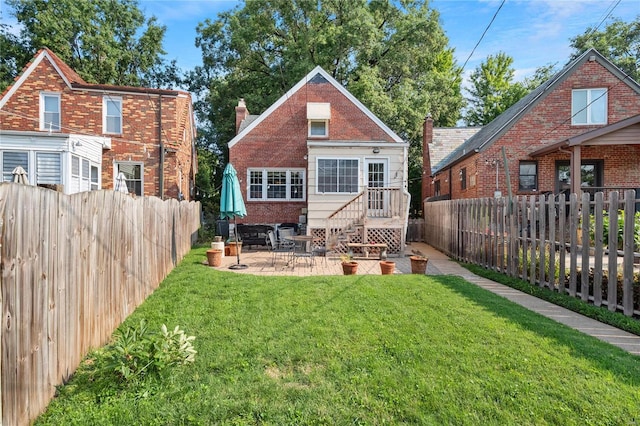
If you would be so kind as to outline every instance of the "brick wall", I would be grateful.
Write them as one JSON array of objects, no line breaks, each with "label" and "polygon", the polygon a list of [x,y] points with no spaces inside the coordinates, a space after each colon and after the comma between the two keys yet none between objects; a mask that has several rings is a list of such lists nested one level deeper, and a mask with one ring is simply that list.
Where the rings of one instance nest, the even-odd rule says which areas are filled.
[{"label": "brick wall", "polygon": [[[176,198],[181,191],[188,200],[190,195],[189,181],[191,168],[191,138],[194,131],[191,127],[191,120],[184,120],[185,108],[188,112],[190,97],[162,96],[161,103],[158,94],[136,93],[123,88],[115,92],[108,92],[92,90],[71,89],[45,57],[8,101],[2,109],[15,114],[2,114],[0,126],[3,130],[39,131],[39,97],[42,90],[61,93],[61,133],[75,133],[111,137],[112,149],[103,151],[102,164],[102,189],[114,188],[114,161],[131,161],[144,163],[144,195],[160,196],[160,150],[159,146],[161,133],[159,129],[160,118],[162,122],[162,135],[164,144],[174,152],[167,154],[164,166],[164,196]],[[121,135],[110,135],[102,132],[103,97],[106,93],[122,99],[123,126]],[[179,170],[183,170],[183,178],[180,186]]]},{"label": "brick wall", "polygon": [[[638,114],[640,110],[640,95],[597,62],[585,62],[515,124],[487,149],[453,166],[452,198],[492,197],[495,189],[495,167],[492,163],[496,158],[501,162],[499,172],[499,188],[505,196],[507,192],[506,179],[502,159],[502,147],[506,146],[511,187],[514,194],[526,195],[555,190],[555,160],[569,160],[569,153],[557,152],[542,157],[532,158],[527,154],[541,147],[602,127],[603,126],[571,126],[571,94],[573,89],[588,88],[608,88],[608,125]],[[599,146],[583,146],[581,156],[583,160],[596,159],[604,159],[604,182],[606,186],[640,186],[640,147],[636,145]],[[518,191],[519,160],[531,160],[538,161],[538,191],[533,193]],[[467,186],[467,190],[460,190],[458,172],[461,167],[466,167],[468,180],[472,173],[476,173],[476,187]],[[444,181],[444,176],[449,174],[446,170],[440,173],[442,194],[447,194],[448,186]]]},{"label": "brick wall", "polygon": [[247,215],[242,221],[246,223],[264,223],[297,222],[302,208],[306,206],[306,201],[296,202],[289,201],[283,202],[248,201],[247,196],[247,168],[307,168],[307,145],[308,123],[306,113],[307,102],[327,102],[331,104],[331,118],[329,124],[329,137],[331,141],[383,141],[393,142],[391,138],[377,125],[330,83],[308,83],[289,98],[230,149],[229,156],[238,173],[247,209]]}]

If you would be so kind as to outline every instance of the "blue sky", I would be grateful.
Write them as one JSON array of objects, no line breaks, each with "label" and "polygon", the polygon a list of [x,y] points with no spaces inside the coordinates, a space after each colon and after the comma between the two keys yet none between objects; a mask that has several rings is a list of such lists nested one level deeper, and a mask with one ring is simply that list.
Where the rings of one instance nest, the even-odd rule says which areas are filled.
[{"label": "blue sky", "polygon": [[[494,55],[501,51],[513,57],[517,81],[532,74],[536,68],[553,62],[562,67],[567,61],[571,52],[569,39],[584,32],[588,26],[597,26],[613,10],[610,16],[630,21],[640,14],[640,2],[636,0],[507,0],[482,41],[465,67],[466,76],[489,55]],[[139,6],[147,16],[155,15],[161,24],[167,27],[164,47],[169,60],[175,59],[182,68],[192,68],[201,63],[200,51],[195,46],[196,26],[208,18],[214,20],[219,12],[232,9],[241,3],[236,0],[139,0]],[[431,7],[440,12],[442,25],[453,48],[459,65],[465,62],[500,5],[501,0],[431,0]],[[16,21],[7,14],[7,7],[4,0],[0,0],[0,9],[3,21],[10,24]],[[608,21],[599,28],[603,29]]]},{"label": "blue sky", "polygon": [[[566,63],[571,53],[570,38],[583,33],[590,26],[597,26],[613,8],[612,16],[629,22],[640,14],[640,2],[635,0],[568,0],[507,0],[465,68],[465,76],[476,67],[489,55],[494,55],[502,51],[513,57],[517,81],[531,74],[537,67],[556,62],[560,67]],[[149,15],[154,14],[167,28],[165,47],[169,59],[176,59],[181,66],[190,68],[201,63],[200,52],[194,46],[196,25],[208,18],[215,19],[218,12],[231,9],[240,3],[235,0],[140,0],[140,7]],[[431,7],[439,11],[441,15],[441,23],[449,39],[459,65],[463,64],[500,6],[500,0],[432,0]],[[605,27],[610,18],[600,28]]]}]

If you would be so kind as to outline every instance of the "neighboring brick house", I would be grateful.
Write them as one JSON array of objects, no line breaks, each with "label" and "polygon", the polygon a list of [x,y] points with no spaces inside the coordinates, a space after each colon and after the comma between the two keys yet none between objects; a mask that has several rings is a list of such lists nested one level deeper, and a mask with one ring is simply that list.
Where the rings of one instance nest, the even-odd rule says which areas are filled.
[{"label": "neighboring brick house", "polygon": [[271,224],[307,222],[307,232],[321,239],[326,238],[328,232],[342,232],[349,228],[358,228],[358,234],[350,236],[359,242],[388,241],[391,253],[403,247],[408,215],[407,168],[408,144],[392,131],[341,85],[320,67],[317,67],[259,116],[249,115],[244,100],[240,101],[236,110],[236,127],[238,134],[228,144],[230,161],[238,171],[247,210],[244,223]]},{"label": "neighboring brick house", "polygon": [[[640,188],[640,126],[636,117],[640,112],[640,86],[594,49],[590,49],[571,62],[567,66],[484,127],[433,168],[430,179],[434,188],[438,186],[441,197],[454,199],[502,196],[507,196],[507,185],[502,150],[504,146],[513,195],[589,191]],[[570,176],[579,174],[582,179],[573,181]]]},{"label": "neighboring brick house", "polygon": [[140,196],[157,196],[163,198],[191,199],[197,166],[195,146],[195,127],[190,93],[181,91],[94,84],[87,83],[50,50],[45,48],[38,52],[16,80],[3,94],[0,100],[0,162],[4,181],[10,180],[12,171],[18,164],[27,170],[31,184],[57,187],[67,194],[90,190],[114,188],[114,183],[119,172],[124,173],[130,192]]}]

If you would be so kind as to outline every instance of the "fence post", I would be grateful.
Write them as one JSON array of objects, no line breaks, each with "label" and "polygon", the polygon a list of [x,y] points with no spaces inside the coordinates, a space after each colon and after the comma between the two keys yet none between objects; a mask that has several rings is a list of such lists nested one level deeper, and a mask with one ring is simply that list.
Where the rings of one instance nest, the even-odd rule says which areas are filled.
[{"label": "fence post", "polygon": [[625,191],[624,200],[624,221],[623,242],[624,246],[623,275],[623,313],[630,318],[633,314],[633,270],[634,248],[634,232],[635,194],[634,190]]}]

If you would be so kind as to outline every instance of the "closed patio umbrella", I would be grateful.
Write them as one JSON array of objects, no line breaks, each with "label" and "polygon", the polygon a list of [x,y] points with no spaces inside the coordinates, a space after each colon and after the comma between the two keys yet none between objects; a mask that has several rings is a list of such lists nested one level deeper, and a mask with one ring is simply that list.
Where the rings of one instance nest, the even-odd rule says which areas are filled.
[{"label": "closed patio umbrella", "polygon": [[18,183],[29,185],[28,175],[27,173],[22,166],[16,166],[12,172],[13,176],[13,182]]},{"label": "closed patio umbrella", "polygon": [[230,266],[230,269],[246,269],[247,265],[240,264],[240,257],[238,249],[237,221],[236,220],[237,217],[245,217],[247,213],[241,191],[240,184],[237,177],[237,172],[230,162],[228,163],[223,173],[220,207],[221,212],[219,216],[223,219],[233,218],[236,232],[236,248],[237,264]]},{"label": "closed patio umbrella", "polygon": [[121,192],[125,194],[129,194],[129,191],[126,182],[126,177],[123,172],[119,172],[117,176],[115,184],[114,189],[117,192]]}]

